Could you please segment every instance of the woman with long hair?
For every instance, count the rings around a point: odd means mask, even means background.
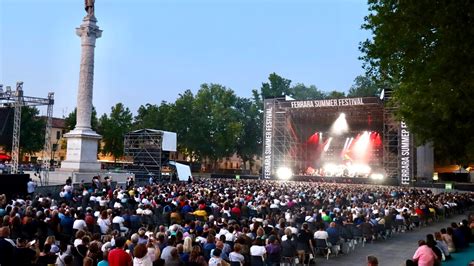
[[[199,245],[193,246],[192,250],[189,257],[188,263],[185,264],[188,266],[206,266],[208,265],[206,260],[203,255],[202,257],[202,252],[200,246]]]

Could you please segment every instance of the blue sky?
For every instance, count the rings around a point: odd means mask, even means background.
[[[173,102],[186,88],[196,92],[202,83],[219,83],[233,89],[238,96],[251,97],[251,89],[258,89],[272,71],[296,83],[313,84],[325,91],[334,90],[347,91],[356,76],[364,73],[359,60],[358,43],[369,37],[369,33],[360,29],[364,16],[368,13],[366,1],[346,0],[306,0],[141,0],[96,0],[96,16],[103,33],[96,45],[94,92],[94,103],[99,113],[109,112],[114,103],[122,102],[135,113],[139,106],[147,103],[158,104],[162,101]],[[75,28],[79,26],[85,14],[83,0],[0,0],[0,83],[13,86],[19,80],[23,80],[25,95],[46,97],[48,91],[55,92],[54,116],[60,117],[72,111],[75,107],[79,73],[80,39],[75,34]]]

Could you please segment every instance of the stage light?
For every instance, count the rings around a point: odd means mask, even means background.
[[[331,136],[327,141],[325,145],[324,146],[323,151],[326,152],[327,152],[331,143],[333,138]]]
[[[384,179],[384,175],[379,173],[374,173],[370,175],[370,178],[374,180],[380,180]]]
[[[332,163],[327,163],[323,165],[323,169],[325,174],[325,176],[335,176],[338,170],[338,166],[336,164]]]
[[[286,167],[281,167],[277,169],[276,174],[277,178],[281,180],[289,180],[293,175],[292,170],[290,168]]]
[[[333,124],[331,128],[331,133],[335,134],[336,135],[340,135],[344,133],[348,132],[348,125],[346,119],[346,115],[343,113],[342,112]]]
[[[433,175],[433,179],[432,177],[433,181],[438,181],[439,179],[438,172],[434,172]]]
[[[370,145],[370,134],[366,131],[356,140],[353,151],[357,158],[364,158],[368,149]]]

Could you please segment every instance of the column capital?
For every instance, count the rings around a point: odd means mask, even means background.
[[[97,20],[92,16],[87,16],[83,19],[83,23],[77,28],[76,29],[76,35],[84,39],[84,37],[87,39],[94,39],[94,43],[91,44],[95,44],[95,39],[100,38],[102,34],[102,32],[96,24]]]

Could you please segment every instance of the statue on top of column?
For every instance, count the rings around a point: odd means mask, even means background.
[[[87,16],[89,17],[93,17],[94,15],[94,4],[95,0],[85,0],[85,11],[87,12]]]

